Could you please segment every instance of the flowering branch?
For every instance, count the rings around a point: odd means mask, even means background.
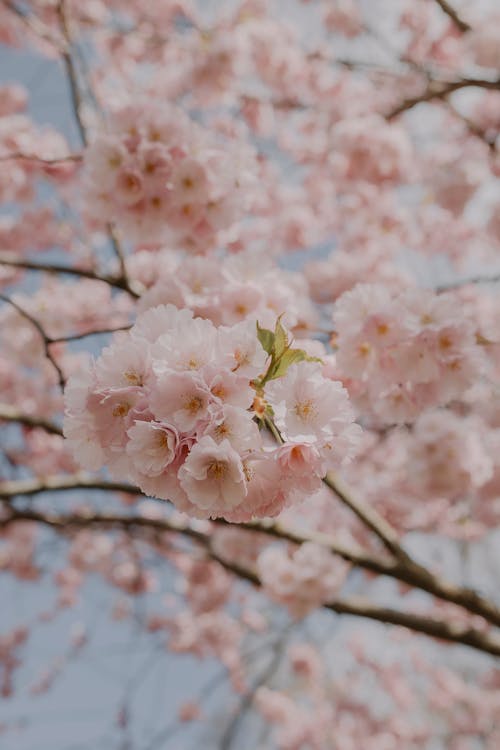
[[[337,496],[370,530],[374,532],[388,550],[398,559],[405,561],[409,560],[408,556],[402,548],[398,540],[398,535],[395,529],[381,516],[371,507],[363,505],[361,502],[354,498],[349,490],[338,477],[334,476],[332,472],[325,476],[323,481]]]
[[[435,100],[444,100],[451,94],[463,88],[476,87],[491,90],[500,90],[500,80],[493,81],[486,79],[462,79],[454,82],[430,81],[425,91],[420,95],[406,99],[386,115],[386,119],[391,120],[421,103],[428,102]]]
[[[63,435],[62,429],[55,423],[43,418],[23,413],[17,409],[5,404],[0,404],[0,421],[15,422],[29,427],[40,428],[51,434]]]
[[[0,527],[15,522],[37,522],[63,532],[71,529],[91,526],[113,528],[140,528],[184,534],[202,544],[209,558],[219,563],[227,570],[257,587],[261,587],[261,580],[255,572],[246,567],[227,560],[213,550],[210,535],[195,529],[184,522],[162,519],[152,519],[145,517],[130,517],[108,514],[75,514],[59,515],[30,510],[20,511],[10,508],[8,516],[0,520]],[[347,614],[399,626],[449,642],[464,645],[495,656],[500,656],[500,638],[496,635],[456,623],[452,624],[435,618],[413,613],[403,612],[374,604],[364,597],[349,597],[336,599],[322,606],[339,614]]]
[[[453,22],[460,31],[465,32],[470,30],[471,26],[462,19],[451,5],[445,0],[435,0],[442,10]]]
[[[101,274],[91,270],[50,263],[43,263],[25,260],[21,261],[7,255],[0,254],[0,265],[4,265],[15,268],[51,273],[66,274],[103,282],[111,286],[125,291],[136,299],[140,296],[138,292],[133,290],[129,284],[120,276]]]
[[[71,52],[73,44],[68,23],[65,0],[59,0],[57,8],[61,31],[66,43],[65,47],[61,52],[65,67],[70,88],[73,111],[83,146],[88,146],[88,138],[86,129],[82,115],[82,98],[78,81],[78,73]],[[114,228],[112,224],[108,224],[107,229],[108,235],[114,252],[118,260],[120,268],[120,280],[126,289],[130,290],[130,284],[128,278],[123,250]]]
[[[130,484],[99,479],[86,474],[82,473],[74,475],[65,475],[50,477],[46,477],[42,480],[34,479],[26,479],[0,482],[0,498],[13,498],[17,496],[23,496],[34,495],[45,492],[54,492],[85,489],[90,490],[116,491],[138,496],[143,494],[139,489]]]
[[[495,605],[471,589],[458,586],[438,576],[416,563],[407,555],[401,560],[394,562],[343,546],[327,535],[315,532],[299,533],[278,522],[264,522],[233,524],[240,528],[253,532],[266,534],[275,538],[299,544],[311,541],[327,548],[334,554],[363,569],[398,580],[442,599],[456,604],[500,627],[500,612]],[[14,480],[0,483],[0,498],[11,499],[17,496],[25,496],[43,493],[84,489],[89,490],[118,491],[133,495],[143,495],[140,489],[129,484],[98,479],[84,473],[75,475],[65,475],[46,478],[42,481],[35,479]],[[145,519],[139,518],[135,525],[152,526],[162,531],[164,523],[168,531],[170,521]],[[99,516],[104,523],[111,523],[112,516]],[[365,512],[362,508],[358,517],[362,520]],[[176,529],[183,530],[191,527],[186,524]],[[132,526],[136,519],[132,517],[127,520]],[[222,519],[218,519],[213,523],[226,524]],[[348,493],[342,488],[344,498]],[[87,518],[76,515],[76,519]],[[236,564],[234,572],[239,569]],[[355,503],[359,510],[359,503]]]
[[[481,284],[496,283],[500,282],[500,273],[492,276],[479,276],[462,279],[445,283],[436,288],[436,293],[441,293],[472,284]]]
[[[50,351],[50,345],[52,342],[39,322],[15,302],[7,296],[3,294],[0,294],[0,299],[2,300],[11,306],[21,315],[31,323],[36,328],[42,339],[46,358],[50,361],[57,374],[59,386],[63,390],[66,383],[65,377],[60,367]]]

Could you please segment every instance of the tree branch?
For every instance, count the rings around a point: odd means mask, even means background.
[[[470,30],[471,26],[462,19],[451,5],[445,0],[435,0],[435,1],[446,15],[449,17],[460,31],[465,32]]]
[[[209,558],[219,563],[227,570],[257,587],[261,587],[261,581],[255,572],[243,566],[227,560],[213,551],[210,534],[193,528],[187,523],[170,519],[153,519],[145,517],[131,517],[107,514],[75,514],[59,515],[30,510],[19,511],[11,507],[8,517],[0,519],[0,527],[15,522],[38,522],[62,532],[75,528],[89,527],[124,528],[128,529],[136,527],[183,534],[189,536],[204,547]],[[371,603],[368,599],[361,597],[349,597],[336,599],[322,606],[339,614],[347,614],[403,627],[448,642],[465,645],[491,655],[500,656],[500,638],[495,634],[483,632],[474,628],[456,623],[452,624],[436,618],[418,614],[405,612]]]
[[[18,410],[14,407],[10,407],[9,405],[0,403],[0,421],[15,422],[33,428],[40,428],[51,434],[63,435],[62,429],[55,423],[40,417],[23,413]]]
[[[441,293],[463,287],[472,284],[477,284],[500,283],[500,273],[492,276],[482,276],[472,277],[464,279],[460,279],[443,284],[435,288],[436,293]]]
[[[59,386],[63,391],[66,383],[65,377],[60,367],[50,351],[51,340],[47,335],[40,323],[26,311],[6,295],[0,293],[0,300],[2,300],[11,306],[21,315],[26,319],[36,328],[42,339],[45,355],[52,365],[57,374]]]
[[[444,100],[451,94],[461,89],[471,87],[476,87],[491,90],[500,90],[500,80],[493,81],[486,79],[460,79],[462,80],[452,82],[430,81],[425,91],[420,95],[406,99],[391,111],[385,115],[386,119],[390,120],[411,109],[420,103],[429,102],[438,99]]]
[[[329,487],[346,506],[377,536],[384,545],[397,559],[408,560],[409,558],[407,554],[402,548],[399,542],[399,536],[397,532],[377,511],[354,498],[349,489],[339,478],[330,472],[323,479],[324,484]]]
[[[140,297],[139,293],[133,290],[126,282],[123,278],[111,275],[101,274],[91,270],[72,267],[51,263],[43,263],[26,260],[18,260],[7,255],[0,254],[0,264],[16,268],[51,273],[66,274],[98,281],[102,282],[126,292],[136,299]]]
[[[71,53],[72,42],[69,31],[64,0],[59,0],[57,7],[57,12],[59,19],[59,23],[61,32],[65,41],[65,45],[61,52],[69,84],[71,100],[77,126],[82,144],[87,147],[88,142],[86,130],[82,115],[82,100],[79,87],[77,71]]]
[[[404,627],[413,631],[422,633],[438,639],[458,644],[466,645],[477,650],[485,652],[495,656],[500,656],[500,639],[497,634],[487,634],[473,628],[456,623],[452,624],[435,618],[397,610],[373,604],[368,600],[361,597],[349,597],[345,599],[338,599],[323,606],[339,614],[346,614],[375,620],[385,623]]]
[[[70,88],[71,98],[75,120],[77,124],[81,140],[84,146],[88,146],[88,137],[82,114],[82,107],[83,103],[78,82],[78,72],[71,51],[73,47],[73,42],[70,31],[65,0],[59,0],[57,7],[57,11],[61,30],[65,43],[65,47],[61,52],[65,67]],[[107,231],[110,242],[119,264],[120,270],[120,279],[125,289],[130,290],[130,284],[128,278],[123,249],[112,224],[107,224]]]
[[[140,489],[129,484],[101,479],[84,473],[73,475],[57,475],[40,480],[32,478],[0,482],[0,498],[13,498],[17,496],[29,496],[46,492],[55,492],[86,489],[85,490],[117,491],[133,495],[143,495]]]
[[[396,561],[384,559],[362,551],[343,546],[327,535],[316,532],[302,534],[287,528],[278,522],[267,522],[266,521],[242,524],[230,524],[241,529],[265,534],[274,538],[299,544],[311,541],[326,547],[331,553],[339,556],[357,567],[400,581],[443,600],[457,605],[495,625],[500,627],[500,611],[496,605],[472,589],[458,586],[421,566],[408,556]],[[126,483],[112,482],[83,474],[48,477],[44,480],[30,479],[14,480],[0,483],[0,498],[12,499],[18,496],[36,495],[45,492],[60,492],[85,489],[90,490],[116,491],[138,496],[144,495],[140,489]],[[140,519],[136,522],[133,516],[127,522],[131,525],[146,525],[159,530],[164,529],[160,520]],[[121,522],[113,516],[101,516],[99,522],[106,523]],[[231,563],[233,572],[241,576],[242,572],[238,565]],[[227,566],[227,562],[212,552],[212,557]],[[213,522],[220,525],[227,525],[226,521],[219,519]]]

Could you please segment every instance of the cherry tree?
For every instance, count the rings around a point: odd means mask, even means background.
[[[161,0],[25,0],[1,0],[0,41],[9,55],[29,51],[61,73],[75,132],[36,120],[27,90],[15,80],[0,86],[0,195],[6,208],[0,218],[0,571],[20,589],[38,581],[44,606],[27,619],[20,608],[0,630],[0,691],[5,702],[26,691],[19,674],[27,669],[32,694],[50,692],[72,660],[84,660],[93,636],[84,621],[68,634],[68,646],[40,675],[30,673],[30,644],[44,621],[55,625],[84,600],[90,580],[101,581],[110,627],[131,621],[160,648],[164,670],[175,652],[220,664],[206,685],[193,684],[174,721],[132,741],[129,689],[115,718],[118,748],[187,748],[197,730],[205,747],[295,750],[496,750],[500,743],[500,605],[498,597],[500,494],[500,156],[500,16],[494,3],[435,0]],[[228,691],[227,710],[210,711],[206,703],[220,682]],[[13,748],[17,729],[10,720],[0,723],[1,739]]]

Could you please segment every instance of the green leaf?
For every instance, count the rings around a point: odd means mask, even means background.
[[[288,349],[289,345],[287,333],[281,324],[281,319],[282,315],[280,315],[276,322],[275,331],[274,354],[276,359],[279,359],[285,352]]]
[[[265,328],[261,328],[257,321],[257,335],[260,342],[264,350],[267,354],[272,355],[274,350],[275,344],[275,334],[271,331]]]
[[[291,365],[307,359],[307,355],[303,350],[297,349],[287,349],[282,355],[274,368],[271,377],[268,379],[275,379],[285,375]]]

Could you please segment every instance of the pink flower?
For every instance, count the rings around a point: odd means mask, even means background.
[[[290,556],[284,547],[268,546],[260,554],[257,561],[257,568],[264,588],[270,597],[285,605],[294,617],[301,618],[334,596],[343,583],[349,569],[348,565],[339,559],[333,558],[327,549],[311,542],[307,542],[296,548]]]
[[[347,392],[340,383],[326,378],[322,374],[322,369],[320,363],[303,362],[298,365],[291,366],[285,376],[270,383],[266,388],[266,394],[273,407],[276,417],[276,422],[286,440],[299,443],[317,444],[319,449],[326,447],[330,458],[334,460],[334,452],[330,451],[330,444],[340,438],[344,444],[344,437],[351,436],[353,447],[361,428],[354,424],[354,415],[349,400]],[[349,455],[343,455],[344,460]]]
[[[210,398],[210,393],[204,382],[196,372],[182,372],[168,371],[159,376],[151,391],[150,406],[154,415],[157,419],[167,421],[183,432],[192,432],[201,420],[206,419],[206,411]]]
[[[171,464],[175,457],[179,440],[178,433],[170,426],[162,423],[141,421],[135,421],[134,425],[128,430],[127,434],[129,439],[126,448],[127,453],[130,457],[135,468],[139,472],[148,476],[155,476],[163,472],[169,464]]]
[[[247,488],[243,466],[240,456],[232,447],[228,440],[223,440],[217,444],[210,436],[205,436],[193,447],[184,463],[179,471],[180,484],[186,492],[190,501],[205,512],[207,517],[220,515],[235,508],[242,503],[247,493]]]

